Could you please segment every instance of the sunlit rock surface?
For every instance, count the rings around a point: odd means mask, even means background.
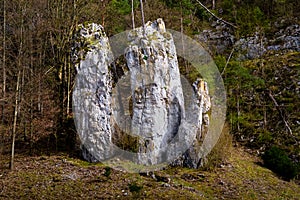
[[[187,112],[192,114],[187,117],[187,119],[189,122],[196,125],[196,136],[193,141],[192,144],[185,153],[173,162],[172,165],[178,166],[182,166],[192,168],[197,168],[203,165],[205,158],[201,155],[203,154],[202,143],[208,131],[209,122],[210,122],[209,116],[209,112],[211,108],[211,103],[208,86],[206,82],[201,79],[199,79],[192,84],[193,88],[196,98],[194,102]]]
[[[76,64],[76,68],[77,74],[75,87],[73,91],[73,109],[77,131],[83,146],[83,157],[89,161],[94,161],[106,159],[110,155],[111,151],[110,146],[112,129],[111,124],[111,87],[111,75],[108,67],[113,58],[108,39],[104,31],[102,26],[95,24],[89,24],[85,26],[81,25],[78,30],[75,36],[75,43],[73,49],[73,60]]]
[[[171,34],[166,32],[164,23],[160,18],[156,21],[145,24],[145,33],[142,27],[131,31],[128,37],[130,41],[130,45],[126,53],[126,59],[131,75],[131,88],[133,103],[133,112],[131,128],[132,134],[139,136],[139,152],[144,153],[151,152],[150,154],[146,154],[147,158],[141,158],[143,164],[155,164],[159,161],[161,153],[161,148],[165,147],[170,140],[177,134],[181,121],[185,116],[184,101],[177,59],[176,51],[173,39]]]
[[[116,125],[116,121],[120,120],[122,112],[130,114],[128,122],[123,121],[118,124],[129,124],[129,130],[117,134],[129,134],[137,138],[138,147],[135,161],[140,164],[147,165],[154,165],[171,161],[175,165],[197,168],[202,159],[201,145],[209,123],[209,111],[211,106],[207,83],[200,79],[193,83],[186,81],[183,87],[178,65],[176,50],[172,35],[166,31],[164,22],[160,19],[146,23],[144,27],[137,28],[128,33],[128,46],[124,53],[129,71],[129,78],[124,79],[129,88],[129,98],[112,96],[112,90],[111,77],[113,73],[108,68],[113,58],[108,40],[101,26],[94,24],[81,27],[77,34],[77,38],[73,50],[73,60],[76,64],[77,74],[76,84],[73,95],[74,114],[78,133],[82,142],[84,159],[91,161],[101,161],[114,154],[110,144],[113,139]],[[112,101],[123,105],[129,102],[130,106],[127,111],[117,112],[117,119],[113,118]],[[128,102],[118,102],[124,100]]]

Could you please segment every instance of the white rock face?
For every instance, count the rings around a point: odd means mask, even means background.
[[[192,168],[198,168],[204,164],[204,159],[202,155],[203,151],[202,147],[202,143],[207,132],[208,132],[209,120],[209,116],[208,112],[209,112],[211,108],[211,104],[210,97],[208,91],[209,90],[206,82],[201,79],[199,79],[192,84],[196,98],[193,104],[187,112],[191,114],[187,116],[187,120],[192,124],[196,124],[197,128],[196,129],[196,136],[193,141],[192,144],[186,152],[172,163],[172,165],[181,166]]]
[[[197,168],[202,157],[201,152],[201,144],[209,123],[209,111],[211,106],[207,83],[200,79],[193,84],[187,83],[192,90],[188,92],[183,90],[178,64],[176,50],[172,35],[166,31],[164,22],[160,19],[145,24],[145,30],[141,27],[129,32],[128,36],[129,46],[125,51],[125,55],[130,74],[130,97],[132,105],[130,106],[131,118],[129,122],[130,134],[138,137],[138,152],[133,160],[140,164],[147,165],[154,165],[175,160],[172,164],[182,166]],[[77,130],[83,146],[84,159],[91,161],[103,161],[115,154],[111,143],[116,123],[112,118],[112,101],[122,101],[127,98],[123,97],[119,100],[112,98],[112,87],[111,78],[112,74],[108,67],[113,58],[112,52],[107,38],[101,26],[93,24],[81,26],[73,49],[77,72],[76,86],[73,92],[73,109]],[[120,112],[116,112],[119,119],[125,119],[120,116]],[[185,102],[184,96],[189,98]]]
[[[164,22],[160,19],[152,23],[148,22],[145,26],[145,33],[141,27],[131,31],[128,37],[130,41],[130,45],[126,52],[126,59],[131,75],[131,88],[133,103],[133,112],[131,128],[131,133],[139,137],[139,153],[146,153],[147,158],[140,158],[141,164],[156,164],[160,161],[161,148],[164,148],[177,133],[182,120],[185,116],[184,101],[177,59],[176,51],[173,39],[171,34],[166,32]]]
[[[111,75],[108,69],[108,67],[113,58],[109,43],[102,26],[95,24],[90,24],[86,26],[81,25],[77,34],[76,43],[73,50],[73,56],[74,62],[77,62],[76,67],[77,73],[76,84],[73,93],[73,111],[74,113],[77,131],[83,146],[83,155],[86,160],[92,161],[103,160],[109,157],[111,152],[110,146],[112,129],[111,124],[111,87]]]

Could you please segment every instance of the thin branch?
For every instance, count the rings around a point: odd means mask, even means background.
[[[269,96],[272,100],[274,103],[276,107],[276,108],[280,114],[281,117],[284,122],[285,125],[291,135],[293,135],[291,128],[289,126],[287,121],[286,121],[281,109],[280,108],[280,107],[275,99],[271,93],[271,91],[269,91]]]
[[[221,74],[221,77],[223,75],[225,71],[232,56],[234,51],[234,48],[233,48],[227,60],[223,70]]]
[[[226,24],[231,26],[237,29],[238,27],[233,24],[222,19],[218,17],[213,13],[205,6],[198,0],[196,0],[202,7],[214,17],[220,21],[221,21]]]
[[[53,70],[56,66],[53,66],[45,72],[44,75],[46,75]]]

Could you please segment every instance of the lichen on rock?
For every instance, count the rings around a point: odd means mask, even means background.
[[[78,64],[81,60],[85,60],[86,54],[89,52],[103,49],[104,56],[106,56],[105,58],[111,59],[113,57],[111,57],[112,53],[111,53],[110,46],[108,42],[108,37],[107,37],[103,27],[100,25],[94,23],[90,23],[88,24],[79,24],[76,29],[74,34],[73,35],[73,45],[71,49],[72,53],[72,61],[74,64]],[[105,55],[106,52],[110,54],[111,54],[111,55]],[[109,51],[105,51],[107,47]]]

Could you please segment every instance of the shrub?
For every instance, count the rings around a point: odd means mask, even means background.
[[[296,177],[298,173],[297,165],[293,163],[291,159],[290,159],[285,151],[275,146],[273,146],[265,152],[266,153],[262,156],[265,166],[284,178],[288,180],[292,179]]]
[[[112,171],[110,167],[105,167],[105,169],[104,176],[109,177],[110,176]]]
[[[138,183],[133,183],[129,185],[129,188],[130,192],[137,192],[137,193],[141,191],[143,187],[144,186],[140,186],[136,184]]]

